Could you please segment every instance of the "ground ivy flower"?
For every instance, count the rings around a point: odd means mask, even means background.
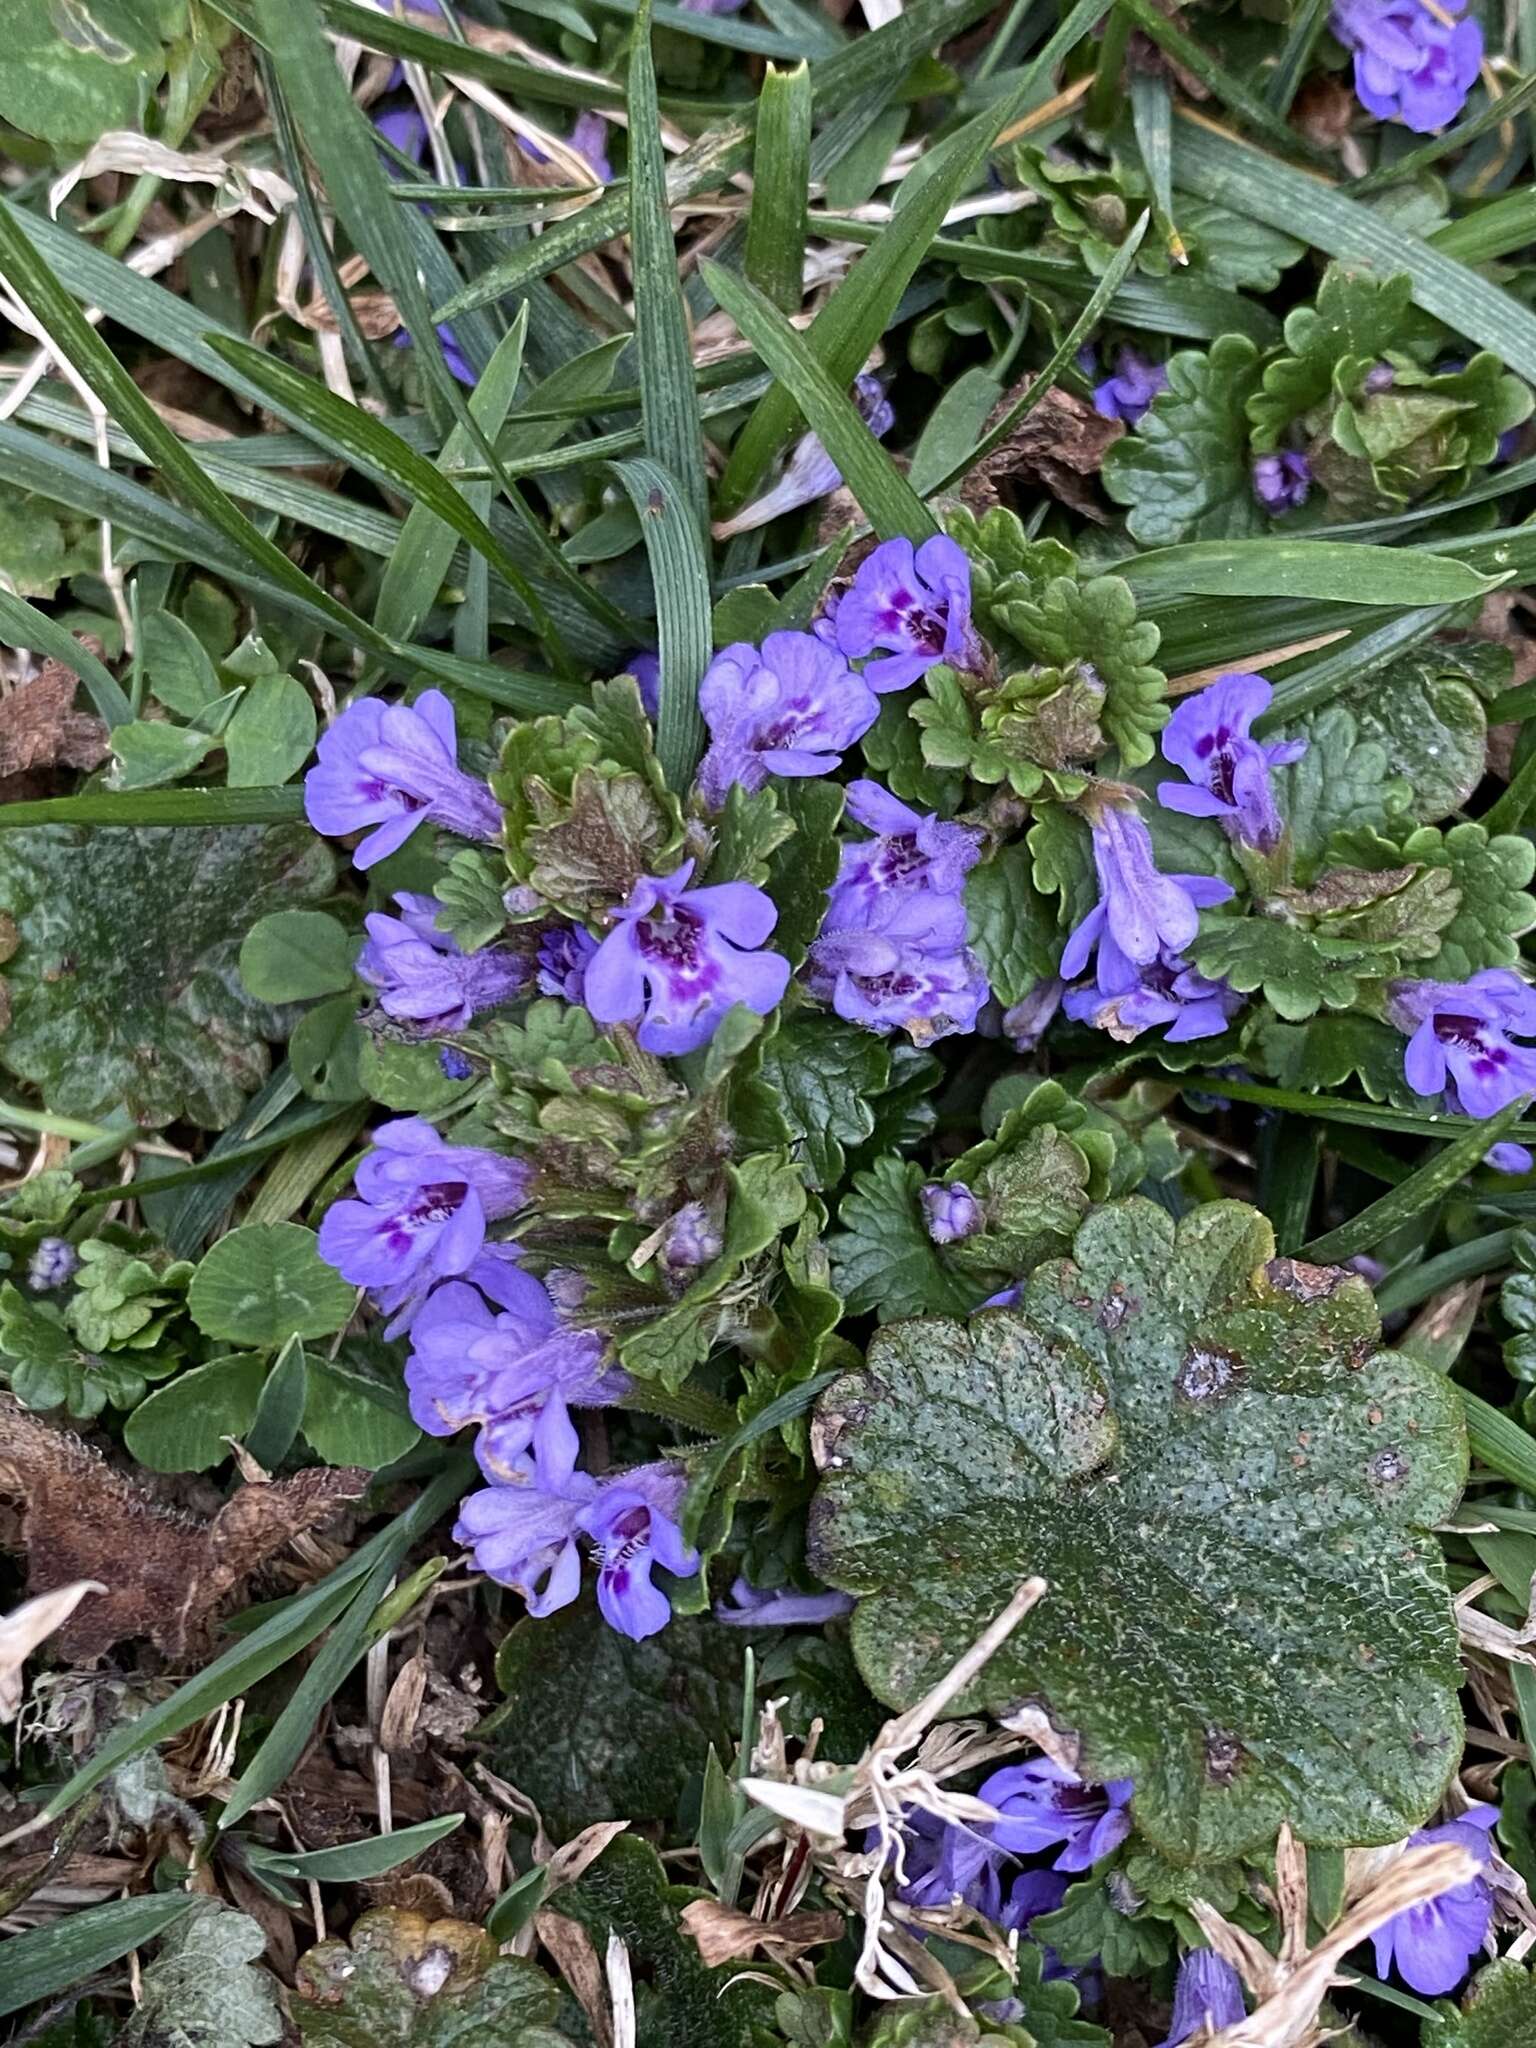
[[[932,1183],[920,1188],[919,1199],[928,1233],[934,1243],[945,1244],[969,1238],[985,1228],[981,1207],[971,1190],[962,1182],[947,1183]]]
[[[1060,977],[1053,975],[1039,978],[1019,1002],[1004,1013],[1002,1020],[1003,1035],[1011,1040],[1016,1051],[1022,1055],[1033,1051],[1043,1037],[1061,1004],[1065,986]]]
[[[971,576],[969,559],[955,541],[938,534],[914,550],[911,540],[899,537],[879,544],[862,562],[848,588],[828,602],[815,631],[850,660],[873,656],[862,672],[867,685],[878,694],[907,688],[939,662],[964,671],[981,669],[984,650],[971,624]]]
[[[490,946],[470,955],[463,953],[454,937],[436,924],[441,906],[434,897],[402,891],[393,898],[401,914],[371,913],[365,920],[367,939],[356,964],[359,975],[379,992],[380,1008],[393,1018],[416,1022],[429,1029],[462,1029],[476,1013],[506,1000],[527,982],[528,963],[504,947]]]
[[[607,152],[608,120],[601,112],[586,110],[577,114],[568,139],[571,147],[588,162],[596,179],[604,185],[612,181],[613,171]]]
[[[519,1209],[526,1200],[532,1171],[525,1162],[477,1148],[451,1145],[424,1119],[409,1117],[387,1122],[374,1133],[372,1150],[359,1163],[354,1180],[358,1198],[334,1201],[320,1224],[319,1251],[349,1282],[369,1288],[386,1314],[403,1313],[386,1335],[404,1327],[410,1308],[434,1281],[468,1273],[485,1246],[487,1225]]]
[[[1462,1982],[1484,1943],[1492,1921],[1494,1904],[1492,1888],[1480,1875],[1465,1884],[1395,1915],[1373,1935],[1377,1976],[1384,1980],[1394,1966],[1405,1983],[1426,1998],[1451,1993]],[[1452,1822],[1417,1832],[1409,1838],[1409,1846],[1450,1843],[1468,1850],[1484,1866],[1491,1860],[1489,1832],[1500,1816],[1497,1807],[1478,1803]]]
[[[1124,957],[1136,963],[1151,963],[1165,952],[1180,953],[1197,935],[1199,909],[1228,900],[1233,893],[1230,885],[1211,877],[1189,874],[1164,875],[1157,871],[1149,831],[1137,812],[1103,804],[1091,822],[1093,852],[1101,899],[1069,936],[1061,961],[1061,977],[1070,981],[1082,972],[1103,935],[1108,934]]]
[[[865,733],[878,715],[878,701],[868,685],[833,648],[812,634],[785,631],[768,634],[760,649],[734,642],[716,655],[699,686],[698,704],[711,734],[711,744],[699,768],[699,787],[707,803],[718,810],[734,783],[750,792],[764,787],[770,774],[793,777],[829,775],[839,765],[842,752]]]
[[[1246,2016],[1240,1977],[1232,1965],[1207,1948],[1191,1949],[1181,1961],[1175,1982],[1173,2007],[1168,2034],[1157,2048],[1180,2048],[1205,2028],[1213,2032],[1241,2022]]]
[[[848,897],[833,889],[821,934],[810,949],[806,976],[809,989],[844,1018],[882,1034],[901,1028],[919,1045],[971,1029],[990,992],[981,964],[966,946],[966,914],[959,898],[914,890],[894,890],[870,905],[858,894]]]
[[[1099,416],[1133,426],[1138,423],[1157,396],[1168,388],[1167,368],[1142,357],[1132,348],[1124,347],[1117,354],[1115,371],[1093,388],[1093,405]]]
[[[632,675],[637,683],[643,710],[654,723],[659,714],[660,672],[660,659],[657,651],[641,648],[627,657],[622,672]]]
[[[532,1615],[542,1618],[571,1603],[580,1591],[581,1565],[576,1539],[582,1514],[598,1492],[597,1480],[575,1468],[579,1442],[568,1418],[563,1429],[547,1429],[537,1457],[529,1460],[516,1483],[496,1484],[464,1497],[453,1533],[454,1541],[471,1550],[475,1569],[520,1593]]]
[[[1536,1037],[1536,990],[1509,969],[1483,969],[1464,982],[1398,981],[1388,985],[1387,1017],[1399,1030],[1412,1033],[1404,1055],[1405,1079],[1418,1095],[1436,1096],[1453,1086],[1462,1109],[1470,1118],[1487,1118],[1521,1096],[1536,1094],[1536,1050],[1512,1043],[1512,1037]]]
[[[1151,962],[1130,961],[1107,933],[1099,941],[1095,981],[1067,991],[1063,1004],[1067,1016],[1107,1032],[1117,1042],[1128,1043],[1148,1029],[1167,1024],[1166,1041],[1173,1044],[1221,1034],[1245,1000],[1225,983],[1202,976],[1184,956],[1164,950]]]
[[[1271,769],[1298,760],[1306,751],[1307,741],[1265,742],[1251,738],[1250,727],[1272,702],[1273,688],[1263,676],[1232,671],[1178,704],[1160,738],[1165,758],[1189,778],[1188,783],[1161,782],[1156,795],[1162,808],[1190,816],[1222,819],[1231,836],[1261,851],[1269,851],[1278,843],[1284,828],[1271,787]]]
[[[818,436],[808,431],[796,444],[776,482],[768,491],[745,506],[730,519],[713,525],[714,538],[723,539],[758,529],[775,518],[823,498],[839,487],[843,478]],[[853,392],[856,408],[876,439],[883,438],[895,423],[895,413],[878,378],[863,372],[856,378]]]
[[[541,940],[537,956],[536,984],[540,992],[577,1005],[584,1001],[586,971],[598,950],[598,943],[584,927],[569,924],[551,931]]]
[[[1119,1845],[1130,1832],[1131,1820],[1127,1807],[1135,1786],[1129,1778],[1102,1784],[1086,1781],[1046,1756],[1015,1766],[1005,1766],[980,1784],[977,1796],[999,1811],[1000,1819],[988,1825],[991,1836],[1000,1847],[1017,1854],[1035,1854],[1062,1845],[1052,1867],[1061,1872],[1084,1871]]]
[[[334,838],[373,828],[353,851],[354,864],[365,870],[398,849],[424,821],[471,840],[494,841],[501,831],[501,811],[484,783],[458,769],[454,709],[444,693],[429,688],[410,705],[387,705],[370,696],[351,705],[319,740],[316,764],[305,777],[305,808],[310,824],[320,833]]]
[[[1255,497],[1270,512],[1278,515],[1301,507],[1308,497],[1312,480],[1311,464],[1303,452],[1292,450],[1283,450],[1259,456],[1253,464],[1252,478]]]
[[[914,888],[952,895],[961,891],[965,876],[981,856],[981,832],[913,809],[872,780],[860,778],[847,785],[847,812],[876,837],[843,845],[836,889],[843,900],[860,891],[870,903],[895,888]]]
[[[791,1589],[766,1590],[755,1587],[744,1577],[738,1576],[730,1589],[729,1604],[717,1603],[713,1609],[714,1619],[727,1626],[748,1627],[816,1625],[851,1613],[856,1603],[852,1595],[830,1590],[812,1594]]]
[[[1483,49],[1481,28],[1475,19],[1443,20],[1442,14],[1459,15],[1465,0],[1447,0],[1433,11],[1420,0],[1335,0],[1331,22],[1336,37],[1354,53],[1355,88],[1362,105],[1380,120],[1397,120],[1417,134],[1440,130],[1458,116],[1479,73]]]
[[[987,1823],[971,1825],[946,1820],[921,1808],[908,1808],[902,1816],[898,1895],[906,1904],[937,1911],[958,1898],[996,1922],[1003,1910],[1002,1872],[1012,1859],[990,1838]],[[873,1830],[866,1837],[866,1846],[877,1846],[878,1838]]]
[[[34,1249],[28,1263],[27,1275],[29,1287],[38,1292],[49,1292],[63,1286],[72,1278],[80,1263],[79,1252],[69,1240],[55,1236],[41,1238]]]
[[[777,924],[777,908],[762,890],[739,880],[694,890],[687,887],[694,865],[691,859],[667,877],[641,877],[624,905],[613,911],[614,926],[585,968],[585,1005],[598,1023],[638,1023],[637,1038],[642,1048],[661,1055],[681,1055],[708,1043],[729,1007],[740,1002],[759,1014],[769,1013],[783,997],[791,973],[788,961],[776,953],[759,951]]]
[[[699,1569],[699,1553],[684,1542],[677,1520],[687,1488],[686,1474],[680,1466],[658,1462],[637,1467],[608,1479],[583,1517],[582,1526],[595,1542],[599,1564],[597,1595],[600,1611],[615,1630],[638,1642],[660,1631],[671,1617],[670,1601],[650,1580],[655,1565],[683,1577]]]

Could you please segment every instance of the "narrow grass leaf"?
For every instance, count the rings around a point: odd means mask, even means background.
[[[803,63],[790,71],[768,66],[759,98],[753,164],[753,196],[746,234],[745,271],[749,280],[783,313],[790,316],[800,308],[808,233],[807,216],[812,124],[811,79]]]
[[[78,674],[99,716],[109,727],[131,721],[133,713],[126,694],[100,660],[61,624],[20,597],[0,587],[0,635],[8,645],[55,659]]]
[[[1470,1447],[1475,1460],[1513,1483],[1528,1494],[1536,1494],[1536,1439],[1514,1419],[1466,1388],[1458,1388],[1466,1414]]]
[[[1527,1103],[1519,1101],[1463,1132],[1399,1184],[1336,1229],[1311,1240],[1299,1255],[1316,1264],[1340,1263],[1375,1246],[1434,1206],[1480,1163],[1485,1153],[1517,1122]]]
[[[1415,607],[1453,603],[1482,596],[1502,579],[1485,577],[1464,561],[1426,551],[1324,540],[1268,538],[1253,540],[1195,542],[1153,550],[1126,560],[1116,568],[1135,591],[1167,591],[1219,597],[1303,597],[1342,603]]]
[[[1281,118],[1288,114],[1298,88],[1310,62],[1312,51],[1327,19],[1333,0],[1303,0],[1294,16],[1278,60],[1264,88],[1264,97],[1269,107]]]
[[[201,826],[288,822],[303,816],[303,791],[296,786],[261,788],[162,788],[120,792],[96,790],[69,797],[20,801],[0,806],[0,829],[53,823],[116,826],[165,825]]]
[[[82,1985],[90,1977],[166,1931],[198,1905],[198,1896],[183,1891],[118,1899],[70,1913],[65,1918],[32,1928],[0,1942],[0,2017]]]
[[[337,1882],[361,1882],[379,1877],[416,1857],[438,1841],[453,1833],[465,1820],[464,1813],[451,1813],[369,1839],[283,1857],[276,1863],[281,1875],[309,1880]]]
[[[1179,1077],[1180,1091],[1198,1094],[1224,1094],[1235,1100],[1372,1130],[1438,1139],[1474,1132],[1486,1132],[1488,1125],[1446,1112],[1401,1111],[1382,1104],[1336,1096],[1284,1089],[1266,1084],[1232,1081],[1229,1086],[1221,1075]],[[1536,1122],[1515,1124],[1501,1134],[1527,1144],[1536,1144]],[[1509,1197],[1500,1197],[1501,1206],[1508,1206]]]
[[[698,687],[712,653],[711,589],[703,539],[681,487],[658,463],[646,456],[611,465],[638,514],[654,581],[660,660],[660,697],[657,727],[657,750],[670,787],[681,795],[687,791],[704,744],[704,725],[698,706]]]
[[[1131,76],[1131,99],[1134,130],[1151,191],[1159,230],[1171,255],[1180,263],[1186,260],[1182,240],[1175,225],[1172,186],[1171,96],[1167,77],[1137,70]]]
[[[1375,1290],[1378,1307],[1383,1317],[1412,1307],[1470,1278],[1496,1270],[1512,1260],[1515,1244],[1524,1234],[1519,1228],[1513,1226],[1490,1232],[1390,1275]]]
[[[1159,11],[1152,0],[1117,0],[1121,10],[1168,57],[1199,80],[1238,119],[1288,153],[1305,155],[1315,160],[1324,160],[1325,151],[1291,127],[1261,96],[1224,68],[1202,45]]]

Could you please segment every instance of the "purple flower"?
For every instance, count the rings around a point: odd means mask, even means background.
[[[493,1485],[463,1499],[452,1538],[472,1551],[475,1568],[521,1594],[531,1615],[543,1617],[570,1603],[579,1593],[581,1569],[576,1537],[583,1513],[598,1492],[597,1480],[575,1468],[579,1441],[568,1417],[544,1430],[538,1452],[515,1483]]]
[[[847,786],[847,813],[878,836],[843,846],[836,889],[842,901],[860,894],[871,904],[894,888],[915,888],[953,896],[961,890],[965,876],[980,857],[981,835],[978,830],[915,811],[872,780],[858,779]]]
[[[962,1181],[948,1184],[933,1183],[921,1188],[919,1198],[929,1236],[934,1243],[945,1244],[969,1238],[985,1228],[981,1207],[971,1190]]]
[[[349,1281],[372,1290],[385,1313],[408,1310],[434,1281],[467,1274],[484,1248],[487,1225],[524,1205],[532,1172],[524,1162],[476,1148],[449,1145],[432,1125],[412,1116],[387,1122],[374,1133],[374,1148],[359,1162],[354,1179],[358,1198],[335,1201],[324,1215],[319,1232],[319,1253]],[[406,1326],[403,1316],[386,1334]]]
[[[412,1417],[426,1433],[449,1437],[472,1422],[486,1426],[481,1465],[493,1479],[517,1469],[546,1410],[563,1417],[566,1404],[605,1406],[628,1389],[625,1374],[603,1368],[604,1340],[599,1332],[572,1330],[562,1323],[544,1286],[516,1265],[487,1263],[474,1285],[453,1279],[435,1287],[413,1320],[405,1376]],[[487,1292],[498,1306],[494,1310],[483,1297]]]
[[[543,994],[562,998],[570,1004],[584,1003],[585,974],[598,950],[598,943],[584,927],[572,924],[548,932],[541,941],[537,957],[537,986]]]
[[[1487,1118],[1522,1096],[1536,1094],[1536,1051],[1510,1042],[1511,1036],[1536,1037],[1536,991],[1509,969],[1483,969],[1464,982],[1400,981],[1388,985],[1387,1017],[1399,1030],[1412,1033],[1404,1057],[1405,1078],[1417,1094],[1435,1097],[1453,1086],[1460,1107],[1470,1118]]]
[[[901,1027],[919,1044],[971,1029],[990,992],[979,962],[966,946],[966,914],[958,897],[908,889],[891,891],[868,905],[858,891],[848,896],[834,887],[821,934],[810,949],[806,984],[820,1000],[831,1002],[838,1015],[882,1034]]]
[[[687,1488],[686,1474],[676,1465],[652,1462],[608,1479],[582,1519],[582,1527],[594,1540],[599,1561],[597,1594],[600,1611],[613,1628],[633,1640],[642,1640],[658,1632],[672,1616],[668,1597],[650,1582],[655,1564],[682,1577],[699,1569],[699,1553],[684,1542],[677,1520]]]
[[[682,10],[702,15],[717,16],[730,15],[740,11],[746,4],[746,0],[678,0]]]
[[[687,885],[695,864],[691,859],[667,877],[641,877],[626,903],[611,914],[616,922],[585,969],[585,1003],[593,1018],[604,1025],[640,1021],[637,1040],[646,1051],[679,1056],[708,1043],[730,1006],[739,1003],[765,1015],[782,999],[792,970],[786,958],[759,950],[777,924],[777,909],[764,891],[740,880],[689,891]]]
[[[1205,2026],[1214,2031],[1239,2023],[1246,2017],[1241,1981],[1234,1967],[1208,1948],[1190,1950],[1181,1961],[1175,1983],[1173,2009],[1168,2034],[1157,2048],[1180,2048]]]
[[[685,1273],[710,1263],[720,1255],[723,1245],[723,1232],[702,1201],[692,1201],[685,1204],[672,1215],[665,1226],[661,1246],[661,1257],[665,1266],[674,1273]]]
[[[1355,91],[1367,111],[1383,120],[1396,119],[1418,134],[1440,129],[1457,117],[1479,72],[1483,50],[1481,29],[1475,19],[1445,23],[1420,0],[1335,0],[1331,23],[1338,40],[1354,52]],[[1445,13],[1460,12],[1458,0],[1446,0]]]
[[[1250,737],[1250,726],[1269,707],[1274,690],[1263,676],[1232,671],[1180,703],[1162,733],[1161,746],[1166,759],[1189,777],[1189,783],[1160,782],[1156,795],[1162,808],[1190,816],[1222,819],[1231,835],[1262,852],[1277,845],[1284,828],[1271,789],[1270,770],[1297,760],[1306,752],[1307,741],[1263,742]]]
[[[1107,1032],[1116,1042],[1129,1043],[1146,1030],[1166,1023],[1168,1043],[1179,1043],[1220,1034],[1243,1006],[1243,998],[1222,981],[1207,980],[1181,955],[1163,950],[1153,962],[1131,962],[1107,933],[1099,942],[1095,982],[1068,990],[1063,1006],[1068,1016]]]
[[[717,1603],[713,1611],[715,1619],[724,1625],[742,1627],[814,1625],[849,1614],[857,1603],[851,1595],[834,1591],[806,1593],[789,1590],[772,1591],[756,1588],[744,1577],[738,1576],[729,1593],[730,1604]]]
[[[468,1080],[474,1072],[473,1063],[455,1047],[445,1046],[439,1051],[439,1067],[445,1078],[454,1081]]]
[[[374,827],[353,851],[354,864],[365,870],[398,849],[424,820],[467,839],[493,841],[501,834],[501,812],[485,784],[457,768],[454,710],[444,693],[429,688],[410,705],[387,705],[370,696],[353,703],[319,740],[317,763],[305,777],[305,811],[314,830],[335,838]]]
[[[643,709],[653,723],[659,715],[660,665],[659,655],[656,651],[642,648],[636,650],[626,659],[623,672],[633,675],[638,686]]]
[[[402,892],[393,898],[402,915],[372,913],[364,920],[368,938],[356,962],[359,975],[380,992],[380,1006],[390,1017],[417,1022],[429,1029],[462,1029],[477,1012],[502,1002],[519,989],[529,977],[526,963],[507,949],[493,946],[466,956],[451,934],[437,927],[440,904],[431,896]]]
[[[1397,1914],[1373,1935],[1377,1976],[1385,1979],[1393,1966],[1412,1990],[1426,1997],[1451,1993],[1461,1982],[1482,1946],[1493,1918],[1493,1890],[1481,1875],[1465,1884]],[[1408,1846],[1449,1843],[1461,1846],[1486,1865],[1492,1856],[1488,1833],[1499,1817],[1496,1806],[1475,1804],[1455,1821],[1413,1834]]]
[[[699,787],[707,803],[718,810],[734,783],[750,792],[764,787],[770,774],[793,777],[824,775],[838,767],[842,751],[862,736],[878,716],[878,701],[869,686],[834,650],[812,634],[784,631],[768,634],[760,650],[745,643],[733,643],[716,655],[700,684],[698,701],[712,738],[699,770]]]
[[[816,633],[850,659],[862,659],[883,648],[890,651],[867,664],[862,676],[871,689],[880,694],[906,688],[940,662],[961,670],[980,670],[984,651],[971,623],[971,577],[969,559],[953,540],[937,534],[914,551],[911,541],[901,537],[881,543],[863,560],[847,590],[830,600],[816,626]]]
[[[1285,450],[1262,455],[1254,461],[1252,475],[1254,494],[1260,504],[1276,515],[1300,508],[1308,497],[1312,480],[1311,463],[1301,451]]]
[[[1034,1051],[1060,1007],[1065,987],[1059,976],[1047,976],[1037,980],[1023,998],[1005,1013],[1002,1019],[1002,1034],[1011,1039],[1016,1051],[1022,1055]]]
[[[778,479],[768,491],[744,507],[731,518],[712,527],[715,538],[724,539],[762,527],[772,519],[823,498],[842,484],[841,474],[817,435],[808,432],[798,441]],[[894,411],[878,378],[862,372],[853,385],[856,408],[876,439],[883,438],[895,423]]]
[[[1002,1913],[1002,1869],[1012,1860],[989,1836],[989,1824],[948,1822],[922,1808],[911,1808],[903,1816],[898,1896],[906,1903],[920,1908],[941,1909],[957,1897],[996,1922]],[[873,1830],[866,1843],[875,1846]]]
[[[588,110],[578,113],[568,139],[571,147],[588,162],[596,179],[604,185],[612,181],[613,173],[607,150],[608,120],[601,112]]]
[[[1483,1163],[1496,1171],[1513,1175],[1522,1175],[1530,1172],[1536,1163],[1529,1148],[1512,1141],[1503,1141],[1492,1146],[1484,1156]]]
[[[1130,1832],[1131,1818],[1127,1808],[1135,1786],[1129,1778],[1101,1784],[1086,1781],[1045,1756],[1018,1766],[1007,1766],[988,1777],[978,1788],[978,1797],[993,1806],[1002,1818],[988,1826],[997,1845],[1015,1854],[1035,1854],[1063,1844],[1052,1865],[1057,1871],[1083,1872],[1120,1845]]]
[[[1211,877],[1181,874],[1163,875],[1156,869],[1150,835],[1138,813],[1105,805],[1091,822],[1093,850],[1101,900],[1070,933],[1061,962],[1062,978],[1072,979],[1082,972],[1100,938],[1107,933],[1123,956],[1136,963],[1151,963],[1165,952],[1180,953],[1197,935],[1199,909],[1231,898],[1231,886]]]
[[[972,1313],[977,1313],[980,1309],[999,1308],[1011,1308],[1019,1305],[1023,1297],[1024,1287],[1023,1282],[1015,1282],[982,1301]]]
[[[63,1286],[72,1278],[80,1263],[79,1252],[69,1240],[55,1236],[41,1238],[34,1248],[28,1266],[27,1277],[29,1286],[36,1292],[48,1292]]]
[[[1125,347],[1118,352],[1115,372],[1093,388],[1093,405],[1100,416],[1135,427],[1158,395],[1168,388],[1167,368],[1142,358],[1133,348]]]

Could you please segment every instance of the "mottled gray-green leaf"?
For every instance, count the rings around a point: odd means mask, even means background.
[[[1379,740],[1386,751],[1388,775],[1406,783],[1411,793],[1407,814],[1420,823],[1435,823],[1465,804],[1486,771],[1487,720],[1480,697],[1451,662],[1440,665],[1430,656],[1413,655],[1371,679],[1349,700],[1362,740]]]
[[[1436,2017],[1423,2022],[1420,2048],[1536,2048],[1536,1979],[1526,1967],[1508,1960],[1498,1960],[1480,1971],[1458,2006],[1447,2000],[1438,2003]]]
[[[210,1905],[181,1921],[162,1938],[156,1958],[143,1972],[140,2002],[118,2040],[120,2048],[268,2048],[282,2039],[284,2030],[275,1977],[256,1965],[266,1946],[265,1931],[248,1915]]]
[[[1298,761],[1274,771],[1277,802],[1289,828],[1303,873],[1321,853],[1335,831],[1364,824],[1382,830],[1392,818],[1405,818],[1413,795],[1407,783],[1394,773],[1386,735],[1366,728],[1354,709],[1335,703],[1283,726],[1283,737],[1307,740],[1307,750]]]
[[[230,1123],[269,1068],[267,1041],[285,1035],[286,1014],[250,996],[239,979],[236,960],[245,935],[264,913],[321,897],[330,887],[335,869],[330,851],[305,828],[83,828],[48,825],[0,834],[0,907],[16,920],[21,943],[4,970],[14,1005],[11,1024],[0,1040],[0,1064],[40,1089],[50,1110],[95,1119],[121,1103],[145,1126],[185,1118],[207,1129]]]
[[[1460,1751],[1457,1637],[1439,1548],[1429,1531],[1455,1504],[1466,1469],[1465,1428],[1454,1388],[1415,1360],[1381,1351],[1370,1290],[1356,1276],[1276,1258],[1269,1224],[1241,1203],[1206,1203],[1176,1224],[1161,1208],[1137,1198],[1100,1208],[1079,1231],[1072,1255],[1033,1274],[1020,1309],[899,1324],[873,1340],[867,1373],[846,1376],[822,1397],[814,1438],[823,1479],[812,1513],[809,1561],[827,1581],[862,1596],[852,1624],[855,1655],[876,1696],[905,1708],[945,1673],[1032,1572],[1051,1590],[949,1710],[969,1714],[1037,1698],[1078,1742],[1085,1776],[1135,1779],[1134,1817],[1146,1838],[1176,1860],[1220,1860],[1264,1847],[1285,1819],[1312,1844],[1387,1842],[1417,1828],[1437,1804]]]

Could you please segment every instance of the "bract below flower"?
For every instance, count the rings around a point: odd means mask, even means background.
[[[316,765],[305,775],[305,814],[316,831],[335,838],[366,830],[367,834],[353,852],[354,864],[365,870],[401,847],[421,823],[429,822],[470,840],[495,841],[501,831],[501,812],[486,785],[459,770],[453,706],[442,692],[429,688],[410,705],[387,705],[370,696],[351,705],[319,740]]]
[[[905,689],[941,661],[956,669],[979,670],[984,662],[981,644],[971,624],[971,575],[969,558],[953,539],[937,534],[915,550],[911,541],[900,537],[881,543],[862,561],[848,589],[830,601],[814,630],[849,659],[871,658],[862,672],[867,686],[879,693]]]
[[[585,969],[585,1006],[603,1024],[638,1023],[637,1040],[644,1049],[661,1055],[681,1055],[708,1043],[729,1007],[739,1003],[762,1015],[772,1010],[783,996],[791,973],[787,959],[760,949],[777,924],[777,910],[766,893],[742,881],[689,890],[692,859],[668,877],[642,877],[625,904],[612,913],[615,924]]]
[[[716,655],[700,684],[698,702],[712,739],[698,772],[699,790],[711,808],[721,808],[733,783],[750,792],[764,787],[770,775],[794,777],[826,775],[837,769],[843,752],[865,733],[878,715],[878,702],[867,682],[832,648],[812,634],[785,631],[768,634],[760,649],[734,642]]]

